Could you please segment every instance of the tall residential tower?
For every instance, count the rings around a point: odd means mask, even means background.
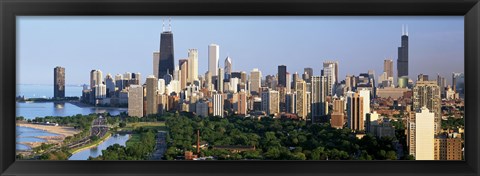
[[[171,30],[171,24],[169,24],[169,29],[165,31],[165,27],[163,27],[163,32],[161,33],[160,42],[160,53],[159,58],[158,73],[157,78],[162,78],[166,75],[168,74],[173,75],[174,67],[174,49],[173,38],[173,34]]]
[[[58,66],[54,68],[54,98],[65,98],[65,68]]]

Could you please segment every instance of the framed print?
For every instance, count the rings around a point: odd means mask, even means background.
[[[475,0],[458,2],[451,0],[429,1],[244,1],[108,1],[90,2],[70,0],[66,1],[1,1],[1,42],[0,141],[0,167],[2,175],[241,175],[249,174],[276,175],[425,175],[478,175],[478,110],[478,84],[479,4]]]

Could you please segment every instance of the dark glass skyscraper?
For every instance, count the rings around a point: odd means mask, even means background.
[[[160,56],[159,63],[158,68],[159,66],[157,78],[162,78],[167,74],[173,75],[174,67],[174,52],[173,37],[173,33],[170,31],[165,31],[161,33],[160,42]]]
[[[54,98],[65,98],[65,68],[57,66],[57,67],[54,68]]]
[[[402,46],[398,47],[398,55],[397,66],[398,78],[402,77],[403,76],[408,76],[408,27],[406,33],[404,31],[402,26],[402,34],[401,41],[401,45]]]
[[[304,74],[303,72],[302,77],[306,82],[311,83],[311,79],[313,75],[313,69],[309,67],[305,68],[304,69]]]
[[[286,85],[286,75],[287,69],[285,65],[279,65],[278,68],[278,85],[281,87],[286,87],[287,83]]]

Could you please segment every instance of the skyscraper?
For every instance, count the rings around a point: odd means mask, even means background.
[[[160,56],[160,52],[158,51],[154,51],[153,54],[153,72],[156,77],[158,77],[159,62]]]
[[[106,91],[107,97],[108,98],[110,98],[112,95],[114,91],[115,93],[115,82],[111,74],[109,72],[105,78]]]
[[[239,93],[238,107],[238,111],[237,114],[240,115],[246,115],[247,113],[247,101],[248,101],[247,99],[246,92],[242,89]]]
[[[397,70],[398,78],[402,77],[403,76],[408,76],[409,69],[408,68],[408,25],[405,33],[405,28],[404,30],[402,25],[401,47],[398,47],[398,51]]]
[[[295,92],[296,87],[296,83],[299,79],[298,73],[296,71],[293,75],[292,73],[292,81],[293,85],[292,83],[292,88]]]
[[[414,155],[416,160],[434,160],[434,141],[435,143],[434,134],[434,113],[431,113],[429,109],[425,107],[421,107],[423,108],[417,110],[415,121],[415,153]]]
[[[429,81],[428,75],[423,74],[419,74],[417,78],[417,81]]]
[[[313,69],[309,67],[305,68],[304,69],[304,75],[302,76],[304,80],[308,83],[311,83],[311,78],[313,75]]]
[[[225,76],[224,75],[225,80],[230,80],[231,76],[232,68],[232,61],[230,57],[227,57],[225,60],[224,64],[224,68]]]
[[[279,91],[269,90],[268,91],[262,92],[261,96],[262,98],[262,104],[261,106],[263,111],[268,115],[277,114],[280,112],[279,109]]]
[[[222,93],[224,92],[223,83],[224,85],[224,79],[223,68],[218,68],[217,84],[217,92]]]
[[[365,130],[364,129],[363,106],[364,106],[363,100],[363,96],[362,98],[359,93],[353,93],[353,95],[347,97],[347,107],[348,123],[348,127],[352,130],[356,132]]]
[[[218,93],[213,95],[213,116],[218,116],[223,117],[223,111],[224,107],[223,103],[224,105],[223,95]]]
[[[174,70],[174,74],[172,75],[173,79],[171,80],[175,80],[180,82],[180,70],[179,65],[176,65]]]
[[[253,93],[259,94],[259,92],[261,85],[261,79],[262,75],[260,70],[258,68],[254,68],[251,72],[250,74],[251,88],[250,90],[252,94]]]
[[[166,86],[165,81],[164,79],[158,79],[158,84],[157,88],[158,90],[157,94],[163,95],[164,94],[166,90]]]
[[[464,97],[464,93],[465,83],[464,73],[452,73],[452,83],[453,89],[456,93],[460,93],[459,94],[462,99]]]
[[[210,44],[208,47],[208,70],[213,78],[213,76],[217,76],[219,61],[219,45],[215,44]]]
[[[339,79],[338,78],[339,72],[338,74],[339,69],[339,65],[338,61],[324,61],[323,64],[324,69],[326,67],[328,67],[328,65],[333,64],[333,68],[334,72],[333,70],[334,75],[332,79],[334,80],[333,82],[334,84],[338,84]]]
[[[305,120],[307,118],[308,110],[307,108],[308,104],[307,94],[306,87],[306,82],[303,80],[299,80],[295,83],[296,97],[296,106],[297,110],[296,112],[298,116],[299,117]]]
[[[362,117],[365,121],[367,113],[370,113],[370,90],[363,88],[360,91],[359,89],[359,94],[362,98],[363,96],[363,111],[362,109],[363,113]]]
[[[214,90],[213,86],[212,85],[212,77],[210,71],[207,71],[205,74],[205,79],[206,79],[205,83],[205,87],[210,91]]]
[[[286,87],[287,84],[286,79],[287,67],[284,65],[279,65],[278,68],[278,86],[281,87]]]
[[[65,98],[65,68],[58,66],[54,68],[54,98]]]
[[[146,84],[146,101],[147,99],[146,108],[146,115],[155,114],[157,114],[157,98],[158,82],[157,78],[154,77],[156,76],[150,75],[151,76],[147,77]]]
[[[118,74],[116,75],[115,76],[115,86],[119,91],[120,89],[120,91],[124,89],[125,87],[123,83],[123,76],[122,74]]]
[[[335,89],[336,76],[335,73],[336,73],[335,68],[335,64],[333,63],[324,62],[323,67],[324,76],[326,76],[327,80],[327,87],[328,85],[327,94],[330,95],[334,95]]]
[[[389,77],[393,77],[393,60],[384,60],[384,72],[386,72],[387,80],[388,78]]]
[[[311,109],[312,115],[312,122],[317,122],[321,116],[325,115],[326,113],[325,108],[326,108],[325,104],[327,93],[326,95],[327,84],[326,77],[324,76],[313,76],[312,79],[312,106],[311,104],[312,111]]]
[[[196,80],[198,80],[198,53],[197,49],[189,49],[188,52],[188,70],[187,83],[192,83]]]
[[[442,117],[441,108],[441,100],[439,86],[438,86],[436,81],[418,81],[414,87],[413,90],[413,107],[414,111],[416,111],[424,107],[425,107],[433,113],[435,114],[435,133],[437,133],[441,131],[441,115]]]
[[[188,70],[189,72],[188,66],[189,68],[188,60],[186,59],[181,59],[179,60],[180,74],[180,86],[182,90],[186,88],[188,79]]]
[[[331,121],[330,121],[332,129],[333,128],[342,129],[345,122],[344,121],[344,107],[345,103],[344,100],[336,99],[334,100],[333,101],[333,111],[331,115]]]
[[[128,115],[134,117],[143,117],[143,87],[139,85],[131,85],[128,91]]]
[[[106,98],[106,85],[102,83],[103,84],[95,85],[94,88],[95,98],[101,99]]]
[[[291,76],[289,72],[286,72],[286,93],[291,93],[291,88],[292,90],[291,85]]]
[[[174,49],[173,34],[171,30],[171,24],[169,24],[169,28],[166,32],[164,29],[166,27],[163,27],[163,31],[164,30],[161,34],[160,41],[160,52],[157,78],[162,78],[167,74],[173,75],[174,67]]]
[[[101,70],[91,70],[90,75],[90,86],[92,90],[95,87],[93,86],[99,85],[103,83],[103,75]]]

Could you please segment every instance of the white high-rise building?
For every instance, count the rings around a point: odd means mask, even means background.
[[[189,83],[193,83],[193,81],[198,80],[198,53],[197,49],[189,49],[188,52],[188,74],[187,78]]]
[[[257,68],[255,68],[251,71],[250,76],[251,86],[250,91],[253,92],[259,93],[259,90],[261,86],[261,80],[262,76],[261,71]]]
[[[234,93],[238,92],[238,89],[237,88],[240,81],[238,78],[231,78],[229,83],[230,83],[229,89],[230,87],[230,92]]]
[[[415,155],[414,155],[416,160],[434,160],[434,145],[435,141],[434,134],[434,120],[435,114],[429,111],[429,109],[423,106],[415,115],[415,151]]]
[[[165,92],[166,87],[165,82],[165,80],[163,79],[158,79],[158,87],[157,85],[158,90],[158,94],[163,95]]]
[[[360,92],[359,93],[360,97],[363,97],[363,118],[364,120],[367,119],[366,116],[367,113],[370,113],[370,90],[363,88],[362,89],[358,91]]]
[[[128,91],[128,115],[134,117],[143,117],[143,95],[144,91],[142,86],[138,85],[131,85]]]
[[[223,102],[223,98],[222,94],[214,94],[213,97],[213,116],[218,116],[223,117],[223,111],[224,107]]]
[[[93,88],[97,85],[99,85],[103,83],[103,75],[101,70],[97,69],[98,70],[92,70],[90,73],[90,87]]]
[[[324,76],[326,76],[327,80],[328,89],[327,90],[327,94],[332,96],[334,94],[335,90],[335,84],[336,80],[335,79],[336,77],[335,72],[336,72],[335,68],[335,64],[331,63],[324,63],[324,67],[323,68],[324,72]]]
[[[158,76],[158,69],[160,57],[160,52],[158,51],[154,51],[153,54],[153,75]]]
[[[328,65],[332,65],[333,63],[333,76],[334,74],[332,81],[333,79],[333,84],[338,84],[339,79],[338,78],[339,74],[338,73],[339,69],[339,65],[338,61],[324,61],[323,64],[323,68],[328,67]]]
[[[176,65],[173,73],[173,80],[181,81],[180,78],[180,70],[179,65]]]
[[[94,86],[95,90],[95,98],[106,98],[106,85],[102,83],[103,84],[96,85]]]
[[[291,83],[292,83],[291,80],[291,76],[289,72],[286,72],[286,93],[291,93],[291,86],[292,88]]]
[[[132,78],[132,73],[130,72],[125,72],[123,76],[124,78],[124,80],[131,80]]]
[[[210,44],[208,47],[208,62],[209,60],[208,70],[211,74],[212,77],[218,75],[219,56],[219,45],[215,44]]]
[[[166,93],[169,95],[174,92],[178,94],[179,94],[181,90],[180,87],[180,82],[176,80],[172,80],[166,87]]]

